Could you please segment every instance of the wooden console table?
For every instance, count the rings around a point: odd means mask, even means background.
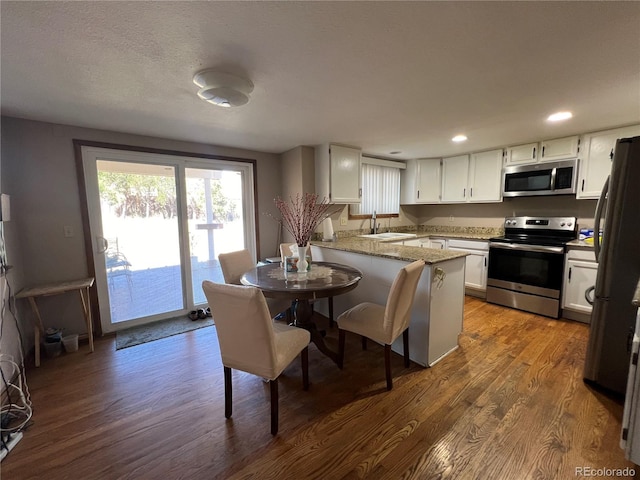
[[[81,299],[84,317],[86,322],[90,351],[94,352],[93,331],[90,305],[89,288],[94,284],[94,277],[84,278],[84,279],[52,283],[29,288],[22,289],[16,296],[16,298],[28,298],[36,318],[36,325],[34,325],[35,341],[35,363],[36,367],[40,366],[40,341],[41,337],[44,333],[44,328],[39,310],[36,303],[36,297],[56,295],[74,291],[78,291]]]

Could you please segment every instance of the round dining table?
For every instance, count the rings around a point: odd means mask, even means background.
[[[311,335],[311,340],[322,353],[338,363],[338,353],[328,348],[324,340],[324,334],[317,327],[313,319],[313,312],[310,301],[317,299],[332,297],[346,293],[356,288],[362,276],[362,271],[346,265],[327,262],[312,262],[308,271],[300,273],[294,272],[288,272],[278,263],[272,263],[258,266],[244,273],[240,280],[242,284],[259,288],[267,298],[286,298],[296,302],[293,325],[308,330]]]

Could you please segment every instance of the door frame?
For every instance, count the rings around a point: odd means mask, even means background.
[[[184,188],[184,168],[195,167],[196,165],[206,167],[208,159],[224,162],[246,164],[251,175],[250,183],[254,188],[244,193],[247,198],[247,219],[252,218],[253,224],[254,238],[247,238],[247,248],[252,251],[260,258],[259,243],[258,200],[257,183],[257,161],[254,159],[172,150],[112,143],[73,139],[74,154],[79,192],[85,251],[88,275],[96,278],[94,247],[94,241],[90,226],[90,217],[83,154],[83,147],[123,151],[130,153],[142,153],[173,157],[171,156],[188,158],[190,165],[184,165],[178,168],[182,173],[178,172],[179,188]],[[95,281],[90,290],[90,297],[94,330],[99,337],[105,333],[102,327],[98,289]],[[180,225],[181,242],[188,234]]]

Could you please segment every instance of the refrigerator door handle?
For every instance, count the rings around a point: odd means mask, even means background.
[[[592,295],[595,289],[595,286],[592,286],[587,289],[586,290],[584,296],[585,294],[585,300],[586,300],[588,304],[593,306],[594,302],[594,299]]]
[[[602,218],[602,214],[609,188],[610,177],[608,176],[605,182],[599,199],[596,206],[594,222],[594,250],[596,262],[599,262],[600,253],[601,249],[600,238],[600,223]]]

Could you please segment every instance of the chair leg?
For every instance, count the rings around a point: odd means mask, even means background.
[[[276,435],[278,431],[278,378],[270,381],[271,405],[271,434]]]
[[[301,352],[302,376],[303,374],[303,388],[306,392],[309,388],[309,384],[308,365],[308,347],[305,347]]]
[[[334,310],[333,297],[329,297],[328,300],[329,321],[329,327],[333,329],[334,323]]]
[[[231,372],[231,368],[224,366],[224,374],[225,396],[225,417],[230,418],[232,414],[232,393]]]
[[[362,350],[367,350],[367,338],[364,336],[362,336]]]
[[[404,360],[405,368],[409,368],[410,366],[409,349],[409,329],[407,328],[403,333],[403,342]]]
[[[393,386],[392,382],[391,369],[391,345],[386,344],[384,348],[385,352],[385,368],[386,376],[387,390],[391,390]]]
[[[345,330],[338,328],[339,334],[339,343],[338,362],[338,366],[341,370],[343,367],[344,360],[345,346]]]

